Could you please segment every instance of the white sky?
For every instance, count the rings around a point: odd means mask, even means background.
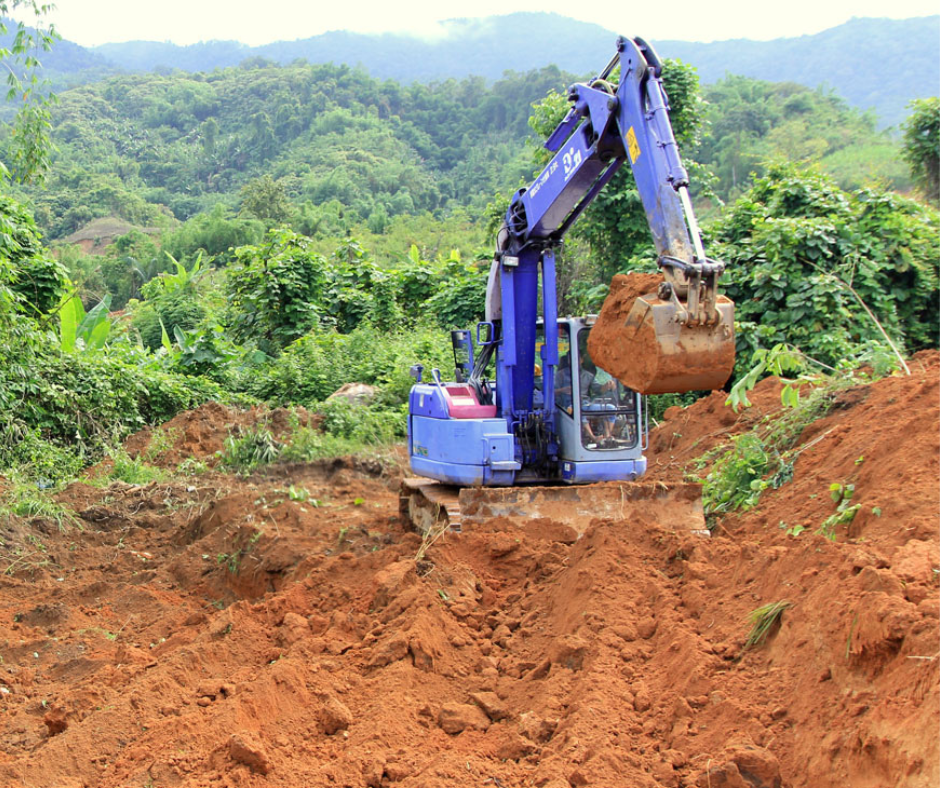
[[[51,17],[63,37],[86,46],[132,40],[172,41],[181,45],[210,40],[235,40],[252,45],[310,37],[327,31],[343,29],[369,33],[410,31],[433,37],[437,20],[498,15],[519,11],[550,11],[603,26],[619,34],[636,35],[655,41],[668,39],[707,41],[735,38],[769,39],[815,33],[842,23],[854,16],[904,18],[937,14],[940,8],[935,0],[788,0],[663,0],[605,3],[603,12],[593,12],[587,3],[556,0],[477,0],[460,3],[435,0],[348,0],[267,0],[261,3],[238,0],[59,0]],[[860,41],[859,45],[875,49],[872,41]]]

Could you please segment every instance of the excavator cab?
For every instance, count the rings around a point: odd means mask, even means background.
[[[590,316],[585,318],[569,317],[558,322],[559,361],[554,380],[555,426],[558,438],[562,480],[569,483],[639,478],[646,471],[646,461],[643,452],[646,447],[647,426],[644,399],[594,363],[588,349],[588,338],[596,317]],[[536,388],[541,384],[537,375]]]

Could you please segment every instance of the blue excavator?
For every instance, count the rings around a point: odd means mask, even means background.
[[[485,320],[473,330],[452,331],[456,371],[453,381],[445,381],[435,368],[426,381],[420,365],[411,369],[417,381],[409,396],[408,439],[411,469],[418,478],[406,480],[402,496],[403,514],[425,530],[445,518],[453,527],[472,515],[515,514],[524,516],[605,514],[623,505],[628,496],[649,497],[649,492],[623,485],[644,475],[647,426],[645,395],[721,388],[730,375],[734,361],[733,304],[716,290],[723,264],[706,257],[688,191],[689,179],[678,152],[661,77],[662,64],[652,47],[640,38],[619,37],[615,54],[595,79],[569,87],[570,110],[544,144],[554,155],[534,181],[513,196],[498,236],[486,292]],[[654,240],[661,277],[654,291],[625,300],[612,291],[599,315],[574,317],[557,314],[555,256],[568,230],[626,161],[630,164]],[[675,494],[690,500],[697,494],[686,490]],[[612,77],[619,64],[619,81]]]

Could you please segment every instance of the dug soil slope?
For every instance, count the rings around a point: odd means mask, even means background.
[[[935,353],[916,357],[911,378],[892,378],[845,392],[829,416],[807,428],[791,482],[765,493],[758,509],[723,519],[709,540],[626,519],[590,521],[583,536],[549,519],[495,520],[442,537],[420,559],[421,539],[398,519],[397,474],[381,464],[349,460],[275,468],[247,479],[210,471],[169,483],[73,485],[59,497],[77,513],[77,523],[9,522],[0,538],[0,785],[67,788],[282,787],[606,786],[731,788],[938,785],[938,514],[940,361]],[[651,438],[651,475],[664,479],[680,477],[691,460],[777,407],[779,387],[767,381],[755,392],[755,408],[736,416],[718,394],[672,413]],[[156,455],[173,468],[185,454],[210,463],[229,425],[247,417],[209,405],[174,420],[175,444]],[[831,541],[815,531],[834,510],[830,484],[854,484],[860,514]],[[745,649],[750,611],[775,601],[789,604],[762,647]],[[148,435],[128,445],[142,452]]]

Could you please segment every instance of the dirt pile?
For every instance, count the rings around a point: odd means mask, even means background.
[[[846,393],[840,407],[807,431],[792,482],[767,493],[760,509],[725,519],[712,539],[695,538],[631,519],[590,521],[581,536],[546,519],[494,519],[439,540],[416,562],[421,540],[398,520],[397,481],[373,465],[345,461],[281,468],[245,479],[210,472],[174,484],[73,486],[61,498],[76,509],[84,529],[31,523],[35,559],[0,576],[0,784],[83,788],[336,785],[360,788],[472,786],[771,788],[775,786],[933,786],[938,782],[938,652],[938,355],[916,358],[910,379],[892,378]],[[652,437],[651,464],[663,477],[759,416],[752,410],[735,417],[710,398],[672,414]],[[833,508],[829,483],[854,483],[860,517],[833,542],[813,532]],[[790,604],[762,647],[745,650],[749,612],[782,599]],[[779,404],[779,387],[768,381],[752,397],[764,413]]]
[[[302,406],[292,409],[278,408],[271,410],[261,407],[246,409],[233,408],[214,402],[208,402],[191,411],[181,413],[165,424],[156,429],[145,428],[127,439],[124,446],[132,458],[142,457],[152,464],[165,468],[176,468],[183,462],[193,460],[205,463],[211,467],[217,464],[217,455],[223,450],[225,439],[231,435],[240,435],[245,429],[260,426],[269,429],[274,437],[280,439],[290,432],[293,426],[314,426],[321,418],[308,412]]]

